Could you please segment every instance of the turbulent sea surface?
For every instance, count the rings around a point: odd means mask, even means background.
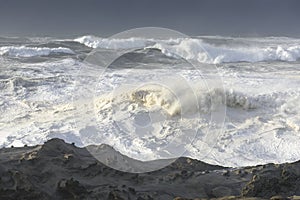
[[[84,36],[73,39],[45,38],[0,38],[0,147],[31,145],[40,144],[51,138],[57,137],[80,146],[92,144],[107,143],[125,155],[142,160],[150,160],[184,155],[210,163],[226,166],[241,166],[261,164],[271,162],[279,163],[300,160],[300,39],[278,37],[256,38],[240,38],[205,36],[186,39],[155,40],[139,38],[119,39],[111,39],[92,36]],[[108,67],[91,65],[89,61],[95,48],[104,55],[108,52],[118,52],[125,49],[136,49],[119,58]],[[225,115],[219,113],[222,123],[215,128],[210,122],[211,116],[215,109],[213,105],[220,103],[227,109]],[[201,65],[195,70],[186,60],[198,60]],[[222,85],[214,84],[214,76],[220,77]],[[211,68],[218,69],[218,74],[212,73]]]

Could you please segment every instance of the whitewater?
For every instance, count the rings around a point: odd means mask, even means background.
[[[171,38],[167,40],[146,39],[142,38],[114,39],[91,36],[83,36],[67,39],[53,38],[14,38],[0,37],[0,147],[20,146],[41,144],[51,138],[57,137],[79,146],[106,143],[127,156],[144,161],[175,156],[187,156],[213,164],[235,167],[262,164],[271,162],[278,163],[297,161],[300,157],[300,39],[283,37],[269,37],[247,38],[212,36],[202,36],[190,38]],[[135,49],[111,64],[109,68],[104,69],[100,66],[91,65],[87,61],[95,49],[104,53]],[[184,60],[195,60],[201,64],[200,73]],[[215,77],[219,77],[223,85],[214,84]],[[219,124],[211,123],[213,117]],[[210,71],[213,67],[218,73]]]

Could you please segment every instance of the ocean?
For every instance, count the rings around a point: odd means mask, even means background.
[[[271,162],[278,163],[298,161],[300,157],[300,39],[283,37],[258,37],[254,38],[211,36],[202,36],[189,38],[151,39],[136,38],[116,39],[91,36],[83,36],[75,38],[65,39],[49,37],[29,37],[25,38],[0,37],[0,147],[17,147],[40,144],[52,138],[61,138],[80,147],[95,144],[109,144],[121,153],[142,161],[187,156],[212,164],[234,167],[262,164]]]

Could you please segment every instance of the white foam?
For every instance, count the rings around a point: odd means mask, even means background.
[[[164,143],[170,143],[173,135],[180,134],[182,130],[200,130],[199,134],[192,144],[185,145],[186,155],[210,163],[228,166],[238,166],[253,165],[271,162],[280,162],[295,161],[300,158],[299,139],[298,133],[299,129],[299,104],[300,91],[276,91],[272,79],[266,77],[256,91],[251,94],[246,91],[244,82],[255,78],[257,74],[253,72],[251,78],[246,78],[237,83],[232,90],[226,90],[227,119],[226,126],[223,133],[220,137],[212,130],[207,130],[207,121],[202,121],[198,118],[188,118],[176,119],[178,111],[181,106],[188,107],[190,112],[198,106],[204,111],[211,108],[210,99],[218,99],[220,94],[217,89],[205,92],[199,90],[197,97],[199,101],[197,106],[190,102],[190,98],[185,98],[182,88],[174,83],[173,93],[164,88],[153,85],[146,85],[133,90],[123,90],[119,93],[111,94],[103,94],[74,106],[82,106],[83,111],[89,105],[96,110],[99,127],[90,128],[88,122],[81,122],[84,113],[78,113],[70,101],[70,98],[66,97],[56,105],[49,105],[42,104],[34,107],[35,99],[28,99],[22,107],[31,106],[16,115],[20,119],[13,119],[13,111],[3,119],[3,126],[0,134],[10,132],[3,135],[0,145],[4,146],[29,144],[30,145],[40,143],[52,137],[59,137],[80,145],[94,144],[107,143],[128,156],[141,160],[158,159],[160,155],[153,153],[157,151],[156,147],[164,147]],[[140,133],[142,129],[133,124],[138,122],[133,117],[145,109],[149,109],[154,123],[151,129],[145,133],[150,134],[150,138],[137,137],[134,133]],[[110,77],[104,77],[102,82],[109,85],[109,80],[115,81],[125,75],[119,70]],[[126,138],[123,132],[116,130],[116,126],[131,130],[130,138]],[[157,114],[161,109],[170,115],[161,120]],[[40,94],[48,99],[54,91],[47,90]],[[89,77],[85,76],[79,86],[84,87],[92,86],[85,83]],[[78,133],[84,130],[90,138],[79,137]],[[270,85],[273,90],[266,90],[259,88]],[[297,88],[297,84],[293,85],[290,79],[289,85]],[[60,90],[67,92],[64,85]],[[190,72],[190,79],[193,79],[193,72]],[[137,70],[135,76],[141,76]],[[168,75],[169,71],[165,70],[164,74]],[[193,91],[197,91],[196,84]],[[69,66],[65,70],[73,68]],[[20,106],[16,109],[21,111]],[[91,139],[86,141],[83,139]]]
[[[187,156],[210,163],[228,166],[240,166],[261,164],[271,162],[292,162],[300,159],[300,117],[299,110],[300,92],[299,87],[300,81],[299,62],[233,63],[219,65],[224,83],[227,109],[224,132],[219,136],[214,129],[209,130],[208,120],[202,118],[207,116],[194,117],[197,106],[202,114],[211,110],[211,100],[225,103],[217,84],[209,90],[204,90],[196,84],[203,78],[193,70],[181,69],[160,63],[159,67],[149,70],[146,63],[142,69],[113,69],[101,78],[96,68],[90,67],[74,59],[60,59],[34,63],[21,63],[16,59],[7,59],[4,55],[0,60],[1,64],[0,79],[0,111],[2,115],[0,121],[0,147],[31,145],[40,144],[53,137],[59,137],[80,146],[91,144],[107,143],[128,156],[142,160],[156,159],[163,155],[156,153],[158,149],[173,141],[172,137],[183,131],[187,133],[198,129],[198,134],[194,141],[183,147]],[[118,40],[105,40],[94,38],[94,42],[87,36],[83,42],[94,48],[130,48],[134,47],[149,48],[159,48],[168,56],[181,56],[187,58],[200,60],[207,63],[248,60],[250,62],[275,59],[294,61],[298,56],[300,43],[286,39],[259,39],[259,45],[248,45],[257,39],[246,40],[238,38],[238,45],[210,43],[204,39],[179,39],[160,41],[138,39]],[[193,90],[198,102],[192,101],[183,82],[178,83],[178,77],[184,77]],[[154,126],[148,129],[141,127],[146,121],[143,114],[145,110],[149,112]],[[157,85],[144,85],[149,82],[156,83],[171,77],[177,79],[165,85],[170,87],[157,87]],[[131,83],[133,89],[111,92],[119,86]],[[178,121],[179,111],[183,106],[187,114]],[[149,138],[141,137],[134,134],[142,132]],[[210,53],[211,57],[205,56],[203,48]],[[127,128],[130,133],[128,138],[124,132]],[[79,137],[84,133],[88,137]],[[159,116],[159,112],[166,114]],[[97,120],[97,125],[92,123]]]
[[[0,54],[1,56],[5,55],[13,57],[28,57],[43,56],[47,56],[51,54],[62,54],[60,53],[67,54],[74,54],[74,53],[71,49],[62,47],[54,48],[40,47],[36,47],[16,46],[2,46],[4,47],[0,47]]]

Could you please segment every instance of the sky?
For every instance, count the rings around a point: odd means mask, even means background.
[[[7,36],[18,36],[22,35],[31,36],[74,36],[90,34],[100,36],[109,36],[113,34],[133,28],[144,27],[161,27],[173,29],[192,36],[203,35],[244,36],[283,36],[300,37],[300,1],[296,0],[0,0],[0,35]]]

